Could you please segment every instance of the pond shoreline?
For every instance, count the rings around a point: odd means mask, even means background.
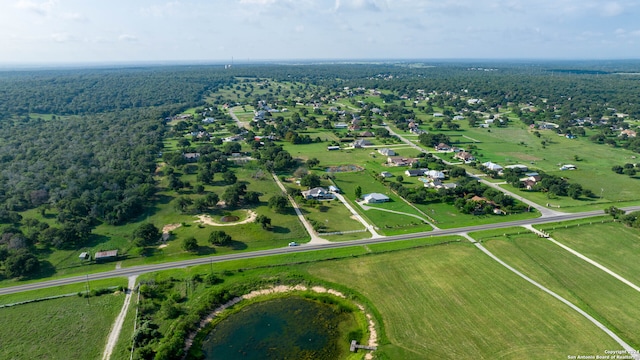
[[[220,306],[215,309],[207,316],[201,320],[197,329],[190,334],[185,341],[184,353],[183,360],[185,359],[198,333],[204,329],[210,322],[228,308],[237,304],[244,300],[247,300],[262,296],[279,293],[287,293],[309,291],[322,294],[327,293],[346,300],[346,296],[340,292],[320,286],[315,286],[309,287],[302,285],[289,286],[281,285],[272,287],[253,291],[249,293],[235,298]],[[374,321],[370,313],[366,312],[364,306],[354,302],[358,309],[364,313],[368,323],[369,338],[368,343],[369,346],[377,346],[378,339]],[[365,355],[365,359],[373,359],[372,353],[370,352]]]

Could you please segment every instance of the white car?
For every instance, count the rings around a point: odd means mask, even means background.
[[[300,245],[296,242],[290,242],[288,245],[290,247],[297,246]]]

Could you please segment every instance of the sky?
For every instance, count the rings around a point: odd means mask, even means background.
[[[187,0],[165,1],[137,0],[0,0],[0,64],[39,64],[137,62],[254,62],[266,60],[483,59],[640,59],[640,0],[630,0],[321,0]]]

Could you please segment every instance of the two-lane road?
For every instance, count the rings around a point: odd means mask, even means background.
[[[461,233],[504,228],[563,221],[593,217],[603,215],[604,211],[598,210],[586,212],[559,215],[533,219],[522,220],[449,229],[441,229],[432,231],[375,238],[332,243],[312,244],[306,244],[295,247],[280,248],[208,257],[164,263],[136,266],[98,273],[13,286],[0,289],[1,295],[83,282],[89,280],[94,280],[129,276],[164,270],[189,267],[190,266],[211,264],[234,260],[253,258],[301,252],[322,250],[396,241],[401,241],[432,236],[454,235]],[[635,211],[640,210],[640,206],[623,208],[627,211]]]

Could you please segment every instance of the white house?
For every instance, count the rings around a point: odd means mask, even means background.
[[[306,199],[313,199],[317,200],[328,199],[333,199],[334,195],[330,193],[325,189],[321,187],[317,187],[306,191],[302,191],[302,196]]]
[[[489,170],[498,172],[502,170],[503,168],[503,167],[499,165],[492,162],[486,162],[482,164],[482,165]]]
[[[385,156],[395,156],[396,154],[397,153],[393,150],[388,148],[382,148],[378,150],[379,153]]]
[[[378,193],[371,193],[369,194],[365,194],[363,197],[364,201],[369,204],[376,203],[381,203],[388,202],[390,199],[386,195]]]
[[[429,170],[424,172],[424,175],[429,178],[433,179],[437,179],[442,180],[440,179],[445,179],[445,175],[443,172],[435,170]]]

